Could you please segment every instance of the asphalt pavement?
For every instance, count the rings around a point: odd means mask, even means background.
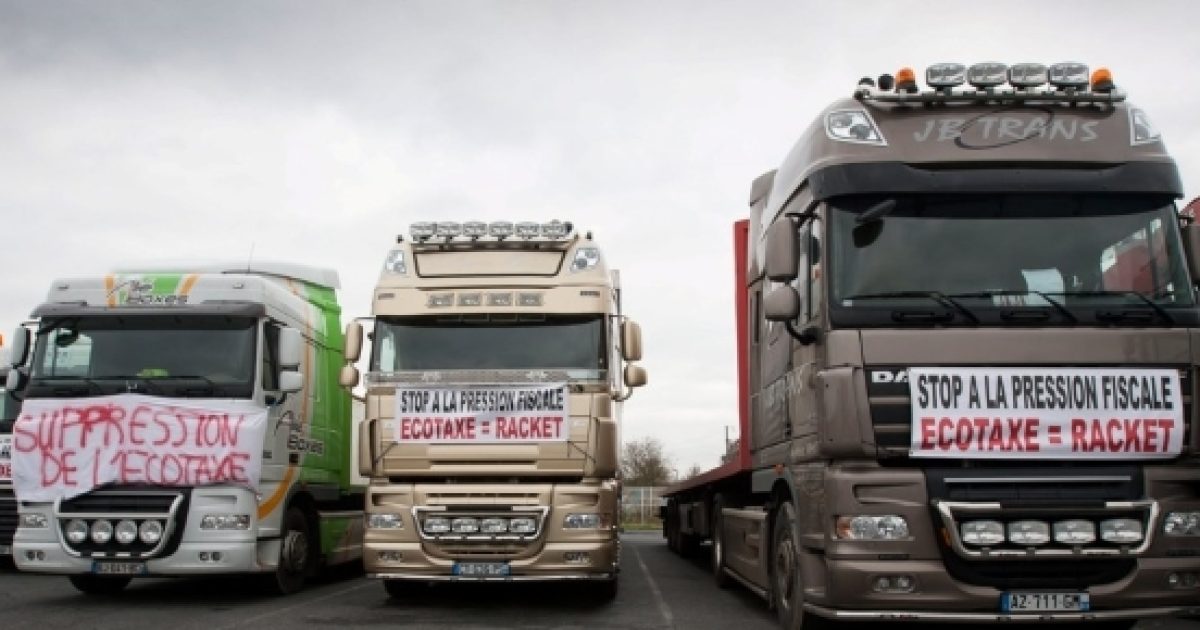
[[[0,569],[0,629],[151,628],[177,630],[218,630],[254,628],[376,628],[394,626],[422,630],[506,628],[553,629],[655,629],[730,628],[738,630],[771,630],[776,628],[774,617],[763,601],[740,587],[718,590],[707,572],[704,559],[684,560],[670,553],[657,532],[629,532],[623,538],[621,587],[616,601],[602,602],[591,596],[585,584],[512,584],[414,585],[402,599],[390,599],[378,581],[368,579],[352,568],[310,585],[304,592],[288,597],[264,596],[250,580],[233,577],[137,580],[117,597],[95,597],[78,594],[65,577],[25,574]],[[1149,620],[1138,627],[1159,630],[1200,630],[1200,620]]]

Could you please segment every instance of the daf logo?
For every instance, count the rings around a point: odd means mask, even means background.
[[[422,372],[421,379],[424,382],[434,382],[441,381],[441,376],[440,372],[430,371]]]
[[[871,382],[877,384],[904,383],[908,383],[908,373],[906,369],[895,370],[897,371],[881,370],[875,370],[871,372]]]

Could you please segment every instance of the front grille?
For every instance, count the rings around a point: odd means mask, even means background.
[[[178,548],[186,521],[190,494],[187,490],[128,489],[124,490],[100,490],[59,502],[55,512],[61,538],[68,552],[81,557],[100,558],[150,558],[168,555]],[[122,544],[114,537],[103,543],[96,542],[91,535],[79,542],[72,542],[67,536],[68,525],[77,520],[85,523],[89,530],[99,521],[106,521],[115,528],[123,520],[131,521],[140,528],[146,521],[156,521],[163,527],[160,540],[145,543],[139,535],[132,543]]]
[[[12,545],[19,520],[17,502],[14,491],[11,487],[0,488],[0,545],[8,546]]]

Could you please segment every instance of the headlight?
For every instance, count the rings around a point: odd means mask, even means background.
[[[1143,529],[1142,524],[1139,520],[1128,518],[1116,518],[1102,521],[1100,525],[1100,535],[1102,540],[1114,543],[1135,543],[1143,540]]]
[[[965,522],[961,525],[960,530],[962,541],[967,544],[978,545],[995,545],[1003,542],[1005,538],[1003,524],[997,521],[981,520]]]
[[[164,532],[163,524],[159,521],[155,520],[147,520],[141,524],[138,531],[139,537],[143,543],[152,545],[156,543],[161,539]]]
[[[469,517],[454,518],[451,522],[451,532],[458,534],[473,534],[479,532],[479,523],[478,519]]]
[[[573,260],[570,267],[571,272],[579,272],[589,270],[595,268],[598,264],[600,260],[600,252],[598,247],[588,247],[584,246],[577,249]]]
[[[1096,530],[1094,522],[1079,519],[1054,522],[1053,527],[1054,541],[1065,544],[1085,544],[1094,542],[1096,538]]]
[[[367,527],[370,529],[402,529],[404,525],[401,514],[385,513],[380,514],[369,514],[367,517]]]
[[[481,533],[492,534],[497,534],[506,532],[508,529],[508,524],[506,520],[502,518],[486,518],[481,521],[480,527]]]
[[[66,524],[64,530],[64,534],[68,541],[74,544],[78,544],[82,543],[88,538],[89,528],[85,521],[78,519],[73,519]]]
[[[90,530],[92,541],[98,544],[105,544],[111,540],[113,533],[113,524],[107,520],[99,519],[92,523]]]
[[[206,514],[201,518],[200,528],[203,530],[245,530],[249,529],[250,523],[250,515],[246,514]]]
[[[43,514],[37,513],[32,513],[30,514],[22,514],[20,518],[20,527],[25,528],[46,528],[48,523],[47,517]]]
[[[564,519],[563,529],[600,529],[607,526],[606,520],[601,514],[586,513],[582,514],[568,514]]]
[[[909,534],[907,522],[903,517],[894,515],[874,516],[860,515],[862,516],[841,516],[836,519],[836,533],[839,538],[855,540],[896,540],[908,538]]]
[[[1050,539],[1050,528],[1048,523],[1040,521],[1029,520],[1014,521],[1007,525],[1008,537],[1011,542],[1018,545],[1039,545],[1046,544]]]
[[[1171,512],[1167,514],[1164,520],[1163,531],[1165,535],[1172,536],[1196,536],[1200,535],[1200,512],[1192,511],[1194,512]]]
[[[871,117],[865,110],[851,109],[853,110],[836,110],[828,112],[825,117],[825,125],[827,137],[832,140],[852,143],[885,146],[887,143]]]
[[[509,525],[509,531],[515,534],[531,534],[535,532],[537,528],[536,519],[529,517],[518,517],[510,520]]]
[[[425,519],[423,526],[424,531],[428,534],[442,534],[449,533],[451,529],[450,520],[443,517],[430,517]]]
[[[138,531],[138,525],[133,521],[125,519],[118,522],[115,528],[114,537],[119,544],[126,545],[133,543],[137,539]]]

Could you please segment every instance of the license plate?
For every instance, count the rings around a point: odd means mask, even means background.
[[[1090,610],[1089,593],[1065,592],[1015,592],[1003,594],[1001,600],[1001,608],[1003,612],[1081,612]]]
[[[139,562],[121,562],[93,561],[92,572],[96,574],[107,575],[141,575],[146,573],[146,564]]]
[[[0,556],[8,555],[12,555],[12,546],[8,545],[0,545]]]
[[[464,562],[460,563],[456,563],[453,568],[453,574],[462,577],[502,577],[510,575],[510,567],[507,563],[497,562]]]

